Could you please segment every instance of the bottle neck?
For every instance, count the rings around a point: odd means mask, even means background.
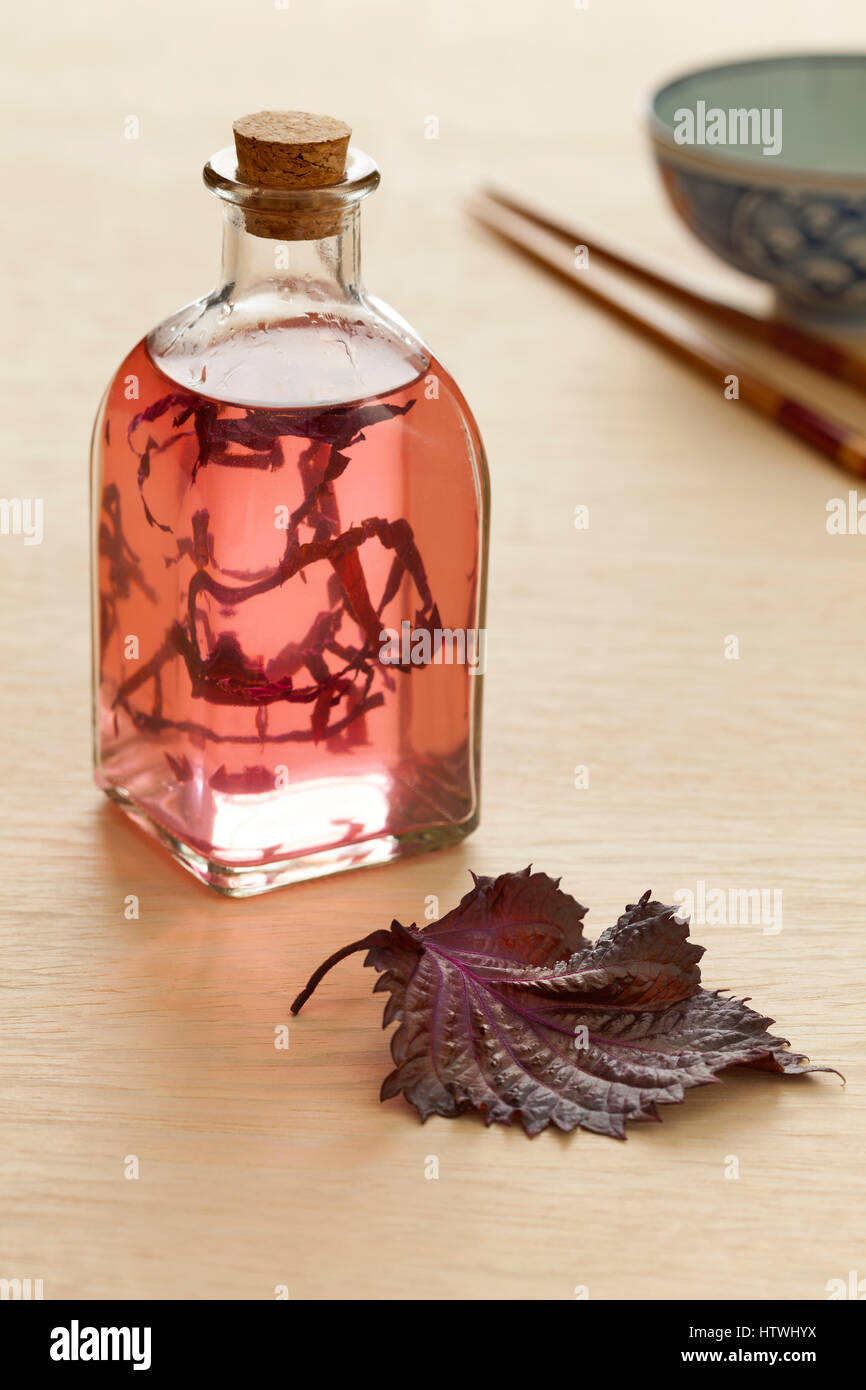
[[[361,152],[350,150],[345,180],[326,187],[284,189],[250,185],[238,179],[234,149],[219,151],[204,168],[204,182],[220,199],[223,222],[222,265],[218,287],[163,321],[147,338],[148,350],[157,367],[184,389],[201,391],[229,404],[287,409],[335,406],[392,393],[415,380],[430,363],[425,348],[404,322],[375,299],[367,299],[361,280],[359,203],[380,181],[375,164]]]
[[[298,309],[334,302],[358,302],[362,293],[360,236],[360,213],[357,205],[346,210],[335,233],[314,239],[279,239],[278,235],[256,235],[249,230],[243,212],[226,202],[223,206],[223,233],[219,296],[224,301],[235,302],[267,294],[290,300]]]

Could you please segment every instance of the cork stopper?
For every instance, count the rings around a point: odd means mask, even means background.
[[[314,190],[329,188],[343,179],[351,129],[346,123],[331,117],[296,111],[264,111],[239,118],[233,124],[239,178],[249,184],[267,189],[312,190],[312,196],[299,198],[292,210],[284,212],[245,211],[246,229],[255,235],[276,239],[314,239],[338,233],[342,225],[342,212],[335,199],[326,195],[316,200]]]

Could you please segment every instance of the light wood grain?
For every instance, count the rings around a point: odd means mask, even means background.
[[[634,113],[636,94],[658,77],[719,52],[860,44],[860,4],[694,6],[693,0],[558,3],[262,4],[157,0],[133,9],[90,0],[76,6],[18,7],[4,62],[6,229],[7,326],[0,495],[45,498],[44,544],[1,538],[4,893],[0,1089],[0,1277],[42,1277],[47,1297],[271,1298],[280,1283],[296,1298],[574,1298],[693,1297],[823,1299],[827,1280],[866,1269],[863,1235],[864,673],[866,537],[827,536],[826,500],[847,495],[848,479],[641,343],[467,222],[458,201],[485,177],[714,276],[720,287],[760,295],[707,258],[664,205]],[[385,176],[365,218],[367,282],[425,334],[462,384],[481,425],[491,461],[494,501],[482,828],[457,851],[239,902],[220,900],[178,870],[102,800],[90,783],[87,440],[100,392],[123,353],[154,322],[207,287],[217,264],[217,215],[198,174],[239,113],[273,106],[326,111],[349,120]],[[296,989],[330,949],[393,918],[420,921],[428,893],[446,910],[468,887],[467,867],[493,874],[534,861],[588,905],[594,935],[649,885],[660,898],[696,883],[783,890],[784,930],[703,926],[706,980],[748,995],[802,1051],[847,1073],[848,1080],[732,1074],[617,1142],[434,1120],[423,1128],[403,1101],[376,1101],[390,1058],[370,975],[353,959],[332,975],[292,1029],[288,1053],[272,1045]],[[784,363],[785,378],[862,421],[865,405]],[[590,790],[573,790],[574,765],[590,766]],[[126,895],[140,895],[141,920],[124,920]],[[128,114],[142,121],[139,141],[122,138]],[[739,636],[740,660],[723,659],[726,635]],[[590,506],[589,531],[572,526],[579,503]],[[123,1178],[128,1154],[139,1156],[140,1180]],[[439,1181],[424,1179],[426,1156],[439,1156]],[[428,115],[439,117],[440,139],[423,138]],[[725,1180],[727,1156],[739,1157],[740,1179]]]

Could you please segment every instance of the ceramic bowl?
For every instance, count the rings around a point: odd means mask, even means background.
[[[866,54],[815,54],[763,58],[696,70],[666,83],[651,96],[646,114],[655,157],[673,207],[698,238],[734,267],[775,287],[783,314],[798,317],[866,321]]]

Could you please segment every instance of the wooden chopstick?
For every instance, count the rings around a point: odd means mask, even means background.
[[[513,211],[568,242],[573,247],[584,246],[588,253],[638,280],[699,311],[709,314],[714,320],[737,328],[746,336],[758,339],[817,370],[866,391],[866,359],[837,344],[783,321],[750,313],[724,300],[705,287],[697,288],[680,273],[668,267],[662,270],[595,240],[576,227],[555,221],[514,196],[494,188],[485,188],[483,196]]]
[[[476,220],[565,280],[596,303],[723,389],[732,375],[738,377],[738,398],[857,477],[866,477],[866,436],[850,426],[785,395],[782,391],[732,359],[730,355],[679,314],[663,305],[647,303],[639,309],[630,306],[619,290],[603,290],[594,284],[590,273],[575,266],[573,247],[555,232],[498,201],[482,196],[470,201],[469,210]]]

